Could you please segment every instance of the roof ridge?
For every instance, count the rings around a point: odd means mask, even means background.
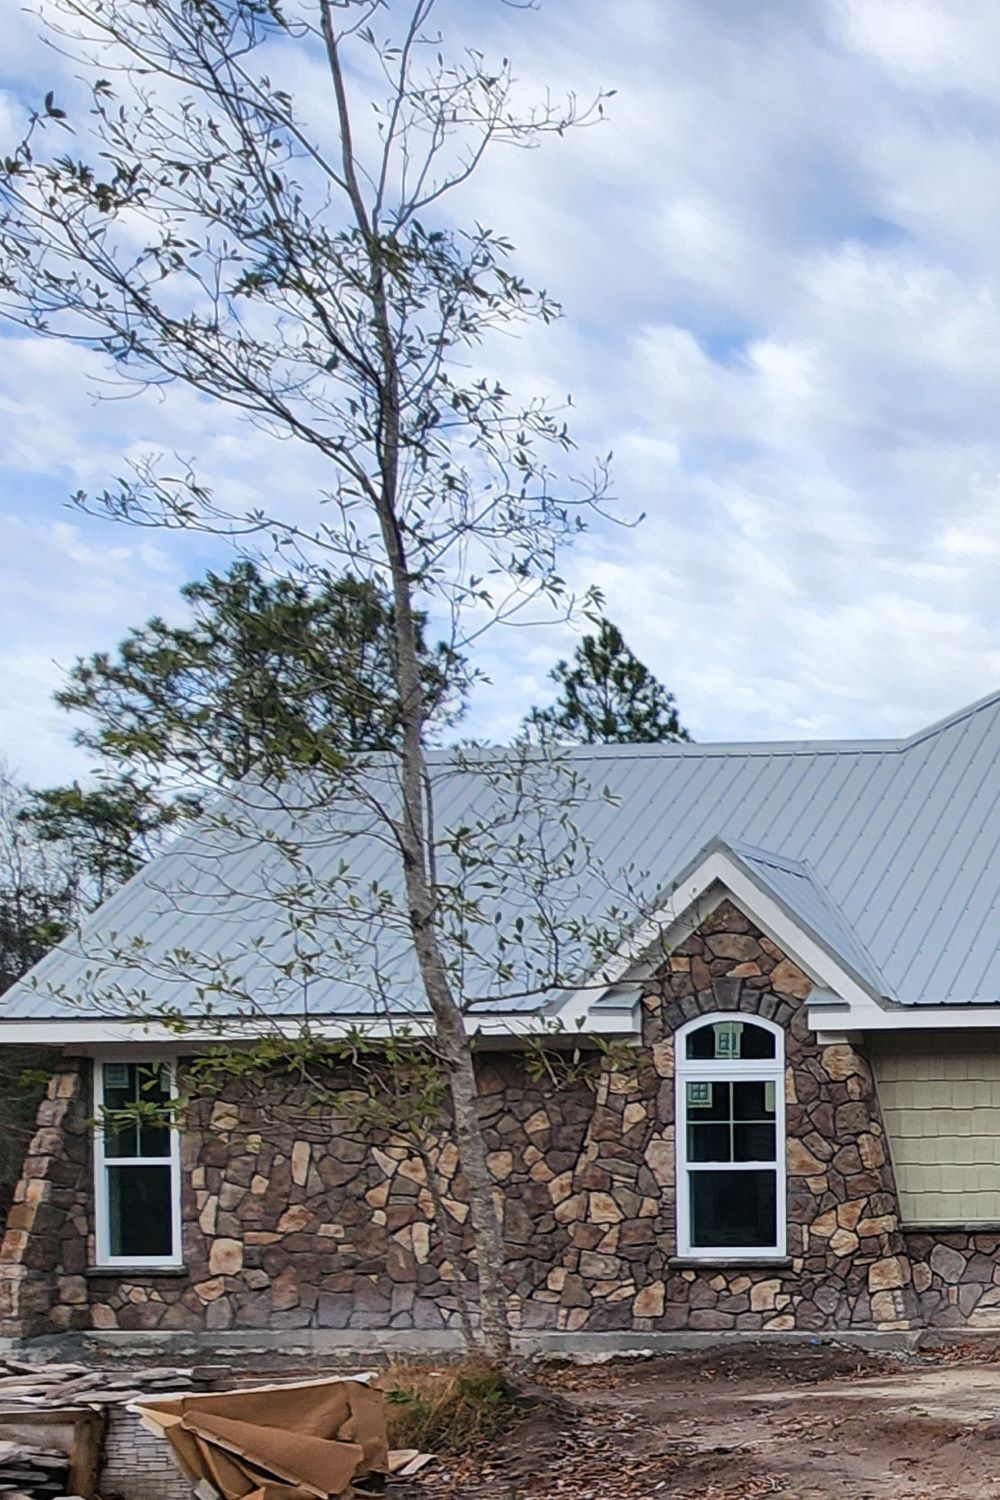
[[[931,737],[962,722],[989,707],[1000,706],[1000,689],[997,689],[960,709],[934,722],[900,742],[900,748],[906,750],[919,745]]]

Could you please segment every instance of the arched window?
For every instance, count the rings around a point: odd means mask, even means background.
[[[780,1257],[785,1253],[784,1047],[781,1029],[760,1017],[735,1014],[711,1014],[685,1025],[676,1032],[677,1208],[678,1254],[691,1258]]]

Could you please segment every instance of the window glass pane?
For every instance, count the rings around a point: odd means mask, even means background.
[[[688,1157],[689,1161],[708,1162],[728,1162],[732,1160],[731,1149],[731,1126],[727,1123],[690,1123],[688,1129]]]
[[[109,1231],[108,1242],[110,1255],[116,1257],[161,1257],[168,1260],[172,1254],[171,1168],[166,1165],[128,1165],[107,1167]]]
[[[732,1108],[730,1082],[689,1082],[686,1086],[686,1099],[689,1118],[692,1122],[715,1121],[727,1121],[731,1118]]]
[[[756,1121],[773,1120],[775,1113],[774,1084],[760,1081],[737,1081],[732,1085],[733,1097],[733,1117],[738,1121]]]
[[[166,1066],[140,1063],[107,1063],[103,1065],[104,1110],[113,1113],[126,1110],[140,1102],[155,1106],[164,1105],[170,1098],[170,1084],[169,1071]],[[138,1156],[167,1158],[170,1154],[169,1128],[154,1121],[108,1120],[105,1126],[105,1155],[109,1158],[126,1158]]]
[[[689,1173],[691,1243],[693,1248],[750,1248],[773,1249],[777,1242],[776,1197],[776,1173],[774,1168],[748,1171],[694,1170]]]
[[[733,1161],[766,1161],[770,1162],[775,1160],[775,1130],[773,1124],[759,1123],[736,1123],[733,1128]]]
[[[691,1060],[727,1060],[732,1061],[775,1058],[775,1035],[762,1027],[746,1021],[718,1022],[703,1026],[688,1034],[686,1041],[686,1057]]]

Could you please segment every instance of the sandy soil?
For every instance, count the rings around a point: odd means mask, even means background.
[[[552,1500],[641,1500],[663,1496],[675,1500],[752,1500],[771,1495],[810,1500],[1000,1500],[1000,1355],[995,1351],[955,1350],[905,1359],[863,1357],[852,1351],[817,1349],[785,1352],[757,1348],[719,1356],[682,1356],[637,1364],[551,1370],[540,1378],[556,1399],[555,1408],[542,1404],[522,1418],[503,1442],[457,1468],[441,1463],[420,1488],[421,1495],[462,1500]]]

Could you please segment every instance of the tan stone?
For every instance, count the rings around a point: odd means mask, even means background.
[[[839,1225],[844,1228],[857,1230],[859,1234],[864,1232],[857,1228],[867,1200],[859,1199],[846,1202],[837,1207],[837,1220]]]
[[[400,1176],[421,1186],[425,1186],[427,1182],[427,1176],[425,1162],[418,1156],[410,1156],[399,1165],[398,1171]]]
[[[464,1224],[469,1214],[469,1205],[465,1202],[445,1196],[441,1201],[447,1213],[460,1224]]]
[[[65,1304],[72,1305],[85,1304],[88,1299],[87,1286],[83,1277],[76,1275],[58,1277],[57,1288],[59,1301]]]
[[[243,1246],[239,1241],[229,1238],[219,1238],[212,1242],[209,1258],[209,1269],[213,1276],[237,1275],[243,1267]]]
[[[251,1178],[250,1191],[253,1196],[262,1196],[266,1193],[269,1183],[267,1177],[262,1174],[256,1174]]]
[[[674,1178],[675,1162],[674,1140],[662,1134],[649,1141],[644,1154],[646,1164],[656,1180],[662,1186],[672,1185]]]
[[[572,1194],[573,1174],[572,1170],[567,1170],[551,1178],[548,1188],[553,1204],[560,1204]]]
[[[868,1278],[869,1290],[873,1292],[899,1288],[903,1286],[905,1278],[902,1264],[899,1258],[895,1256],[890,1256],[874,1263],[869,1267]]]
[[[211,1115],[211,1129],[216,1132],[229,1132],[237,1128],[239,1121],[239,1115],[237,1107],[231,1103],[223,1100],[218,1100],[213,1105]]]
[[[766,1311],[772,1309],[775,1304],[775,1299],[780,1290],[781,1284],[777,1278],[756,1283],[751,1289],[750,1296],[750,1304],[753,1311]]]
[[[836,1211],[830,1210],[818,1216],[809,1226],[809,1233],[819,1238],[829,1239],[837,1229],[838,1221]]]
[[[311,1158],[311,1148],[309,1143],[298,1139],[293,1146],[291,1158],[291,1173],[293,1183],[299,1186],[306,1186]]]
[[[835,1044],[823,1048],[821,1055],[821,1063],[828,1076],[834,1081],[842,1081],[862,1071],[857,1054],[849,1044]]]
[[[729,1288],[730,1294],[735,1296],[741,1294],[751,1286],[751,1280],[748,1276],[742,1275],[734,1278]]]
[[[486,1158],[488,1167],[495,1180],[502,1182],[507,1180],[513,1172],[514,1160],[512,1152],[505,1150],[490,1152]]]
[[[838,1257],[844,1257],[853,1253],[859,1248],[859,1240],[857,1234],[850,1230],[839,1227],[831,1237],[829,1243],[831,1252]]]
[[[459,1162],[459,1154],[457,1146],[451,1142],[447,1142],[441,1148],[437,1163],[437,1168],[441,1175],[450,1179],[456,1172]]]
[[[654,1043],[651,1049],[654,1069],[659,1077],[668,1079],[674,1077],[674,1045],[672,1039]]]
[[[626,1104],[623,1115],[623,1131],[626,1132],[645,1121],[647,1117],[646,1106],[637,1100]]]
[[[415,1258],[419,1264],[425,1264],[429,1257],[430,1241],[430,1233],[429,1224],[418,1222],[412,1226],[412,1247]]]
[[[765,1329],[773,1331],[786,1331],[794,1328],[795,1324],[795,1320],[793,1316],[788,1314],[782,1314],[771,1319],[765,1322],[763,1326]]]
[[[857,1143],[859,1152],[865,1168],[871,1170],[881,1167],[886,1159],[884,1144],[881,1139],[873,1134],[866,1133],[859,1135]]]
[[[278,1242],[283,1236],[273,1231],[260,1231],[248,1230],[244,1237],[246,1245],[268,1246]]]
[[[52,1189],[52,1184],[50,1180],[45,1178],[29,1178],[24,1183],[20,1201],[30,1204],[36,1204],[47,1201],[50,1197]]]
[[[803,1000],[808,998],[812,987],[810,979],[790,960],[784,957],[771,972],[770,981],[773,989],[779,993]]]
[[[651,1197],[644,1196],[641,1201],[639,1209],[639,1218],[655,1217],[660,1212],[660,1205],[658,1201]]]
[[[555,1292],[561,1292],[565,1284],[566,1278],[568,1274],[567,1268],[559,1266],[550,1271],[547,1277],[546,1283],[548,1288]]]
[[[559,1317],[560,1323],[565,1331],[576,1332],[583,1328],[586,1324],[589,1314],[589,1309],[585,1308],[560,1309]]]
[[[787,1144],[787,1162],[789,1174],[793,1176],[807,1176],[823,1172],[823,1165],[803,1143],[794,1137],[789,1137]]]
[[[879,1325],[899,1319],[902,1311],[898,1294],[890,1289],[874,1292],[871,1299],[871,1312],[873,1320]]]
[[[525,1122],[524,1129],[527,1134],[536,1134],[551,1129],[551,1123],[545,1110],[539,1109]]]
[[[557,1222],[564,1224],[573,1222],[583,1218],[586,1208],[586,1193],[576,1193],[556,1204],[554,1211],[554,1216]]]
[[[882,1215],[882,1216],[863,1218],[857,1224],[857,1233],[863,1238],[892,1233],[898,1228],[895,1215]]]
[[[220,1277],[217,1277],[194,1284],[193,1290],[198,1298],[205,1303],[213,1301],[224,1295],[226,1289],[224,1280]]]
[[[536,1160],[531,1166],[528,1174],[531,1181],[537,1183],[547,1183],[551,1181],[555,1175],[544,1159]]]
[[[218,1197],[210,1194],[206,1199],[198,1218],[199,1227],[202,1233],[210,1238],[216,1231],[218,1204]]]
[[[744,962],[737,965],[728,971],[727,977],[732,978],[740,978],[757,977],[761,975],[762,971],[759,964],[755,962]]]
[[[610,1194],[603,1192],[592,1192],[589,1196],[588,1218],[590,1222],[597,1224],[607,1224],[620,1222],[624,1216],[616,1201]]]
[[[390,1188],[390,1184],[387,1180],[383,1180],[365,1193],[365,1200],[372,1208],[384,1208],[388,1200]]]
[[[279,1233],[283,1234],[296,1232],[305,1228],[310,1222],[313,1216],[308,1207],[303,1204],[291,1205],[281,1216],[276,1226]]]
[[[399,1164],[396,1158],[385,1151],[373,1146],[371,1152],[373,1159],[385,1176],[391,1179],[395,1174]]]
[[[90,1309],[90,1315],[92,1326],[99,1330],[115,1330],[118,1325],[117,1315],[108,1304],[98,1303],[92,1305]]]

